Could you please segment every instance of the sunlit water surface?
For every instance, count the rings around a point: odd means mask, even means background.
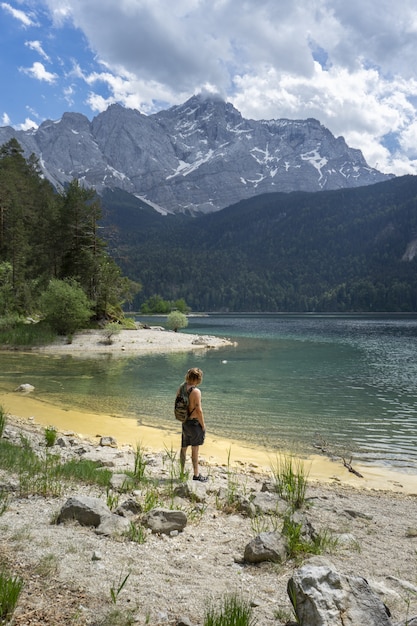
[[[1,353],[0,390],[10,391],[23,381],[35,385],[35,396],[50,403],[82,410],[128,417],[163,428],[173,423],[173,396],[187,369],[192,366],[202,367],[204,374],[202,388],[205,416],[210,433],[276,449],[313,452],[315,444],[325,445],[330,451],[362,462],[395,467],[417,472],[417,316],[372,316],[272,315],[214,315],[191,318],[186,332],[226,336],[238,341],[236,347],[182,354],[154,355],[134,357],[88,359],[12,353]],[[163,320],[152,318],[151,324],[160,324]]]

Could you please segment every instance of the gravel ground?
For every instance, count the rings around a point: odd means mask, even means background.
[[[106,494],[90,487],[64,484],[60,497],[19,497],[18,477],[0,471],[0,493],[9,490],[8,508],[0,517],[0,562],[25,581],[13,621],[14,626],[61,625],[126,626],[130,624],[177,624],[182,617],[192,624],[202,624],[208,603],[216,603],[228,592],[237,592],[252,603],[257,625],[284,624],[293,616],[285,587],[292,573],[302,561],[289,560],[284,564],[265,563],[252,566],[243,562],[244,547],[261,529],[272,528],[273,518],[266,516],[253,520],[225,505],[224,495],[232,488],[247,495],[259,492],[264,482],[270,478],[248,463],[235,468],[207,465],[202,469],[210,476],[202,503],[176,499],[174,504],[187,512],[188,522],[183,532],[173,536],[147,534],[145,543],[96,535],[94,530],[75,523],[56,525],[54,521],[61,507],[70,495],[80,494],[99,496],[106,502]],[[381,491],[356,489],[338,482],[326,484],[308,482],[306,514],[315,530],[335,541],[328,541],[326,556],[341,573],[362,576],[377,590],[391,611],[393,623],[417,614],[417,496]],[[21,433],[31,441],[34,448],[43,451],[43,429],[11,415],[4,436],[17,441]],[[147,453],[147,476],[158,482],[160,490],[165,491],[170,481],[170,467],[165,453]],[[113,471],[132,463],[132,451],[125,447],[113,455]],[[53,451],[67,457],[75,454],[75,449],[88,444],[73,439],[71,449],[54,447]],[[150,492],[144,487],[134,495],[143,504]],[[109,451],[90,444],[97,454],[109,455]],[[127,575],[128,579],[113,603],[112,598]],[[130,494],[119,494],[120,502]]]

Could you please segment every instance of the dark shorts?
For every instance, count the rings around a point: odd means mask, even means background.
[[[203,444],[205,437],[205,433],[197,419],[187,420],[182,424],[182,440],[181,447],[183,448],[189,446],[198,446]]]

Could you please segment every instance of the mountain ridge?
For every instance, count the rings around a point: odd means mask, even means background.
[[[58,189],[76,178],[102,195],[106,189],[120,189],[142,200],[161,213],[187,213],[192,215],[214,212],[253,196],[269,192],[316,191],[370,185],[393,177],[368,166],[360,150],[350,148],[342,137],[336,137],[318,121],[312,118],[305,120],[246,120],[234,106],[216,97],[193,96],[185,103],[147,116],[134,109],[127,109],[115,103],[90,121],[81,113],[64,113],[59,121],[44,121],[37,130],[17,131],[9,127],[0,127],[0,145],[15,137],[28,157],[32,152],[38,159],[43,173]]]

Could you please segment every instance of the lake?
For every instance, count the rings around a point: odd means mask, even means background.
[[[174,393],[189,366],[199,366],[204,372],[202,391],[205,416],[209,433],[272,449],[311,453],[317,445],[325,446],[330,452],[366,464],[381,465],[417,473],[417,315],[265,315],[214,315],[190,317],[187,332],[225,336],[236,341],[238,346],[206,351],[137,357],[78,359],[74,357],[11,353],[1,353],[0,391],[9,391],[25,381],[35,385],[35,396],[49,403],[86,411],[126,417],[162,428],[172,426]],[[141,316],[141,320],[156,325],[166,320]]]

